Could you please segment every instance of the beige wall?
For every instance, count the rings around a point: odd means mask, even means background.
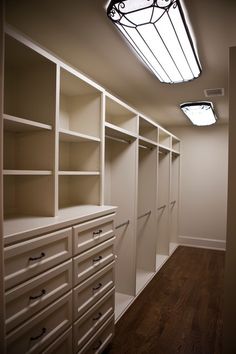
[[[217,125],[209,127],[187,127],[175,128],[169,129],[182,139],[181,181],[180,227],[179,232],[181,243],[198,246],[218,248],[224,248],[226,236],[227,200],[228,148],[228,126],[224,125]]]
[[[228,191],[228,207],[227,230],[227,244],[226,259],[225,282],[225,291],[224,302],[225,306],[224,323],[224,354],[236,354],[236,337],[235,339],[236,331],[236,164],[235,160],[236,144],[236,69],[236,47],[230,48],[230,60],[229,83],[229,168]]]

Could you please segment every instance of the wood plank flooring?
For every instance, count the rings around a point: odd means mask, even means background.
[[[192,354],[222,354],[222,314],[223,292],[224,259],[225,253],[221,251],[185,247],[180,246],[160,271],[153,279],[117,324],[115,335],[112,345],[105,352],[111,354],[137,354],[141,353],[156,354],[173,354],[177,353]]]

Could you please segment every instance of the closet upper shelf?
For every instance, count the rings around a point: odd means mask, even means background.
[[[128,141],[133,141],[137,138],[137,134],[133,133],[108,122],[105,122],[105,134],[107,137],[111,137]]]
[[[61,128],[59,131],[60,140],[66,142],[81,142],[90,141],[99,142],[102,140],[99,138],[88,135],[80,133],[74,132],[70,130]]]
[[[139,145],[143,146],[147,148],[153,149],[153,148],[157,147],[157,143],[152,141],[152,140],[145,138],[141,136],[139,136]]]
[[[3,115],[4,123],[4,129],[8,131],[20,132],[33,131],[48,130],[52,130],[52,125],[45,124],[27,119],[17,117],[6,114]]]

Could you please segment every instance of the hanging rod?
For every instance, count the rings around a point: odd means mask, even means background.
[[[166,207],[166,205],[163,205],[159,207],[158,206],[158,210],[165,209]]]
[[[115,229],[117,229],[121,227],[129,224],[130,222],[128,219],[127,221],[115,227]]]
[[[140,148],[152,150],[152,148],[150,147],[144,146],[146,145],[139,144],[139,146]]]
[[[151,214],[151,210],[147,212],[139,216],[138,215],[138,219],[142,218],[146,216],[149,216]]]
[[[131,144],[131,140],[127,140],[119,138],[114,137],[107,135],[105,135],[105,137],[111,140],[112,140],[124,143]]]

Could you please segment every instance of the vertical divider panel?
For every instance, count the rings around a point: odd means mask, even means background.
[[[179,154],[173,153],[172,151],[171,155],[171,159],[170,188],[170,253],[172,253],[177,246],[178,242],[178,230],[179,214],[178,216],[179,210],[179,188],[180,166],[180,159]]]
[[[60,99],[60,67],[57,63],[56,76],[56,94],[55,123],[54,133],[55,139],[55,144],[54,148],[55,150],[54,171],[54,195],[55,211],[55,215],[58,215],[59,207],[59,173],[58,175],[59,167],[59,119]]]
[[[100,156],[100,204],[103,205],[104,205],[105,193],[105,113],[106,97],[104,92],[102,92],[101,95],[101,137]]]

